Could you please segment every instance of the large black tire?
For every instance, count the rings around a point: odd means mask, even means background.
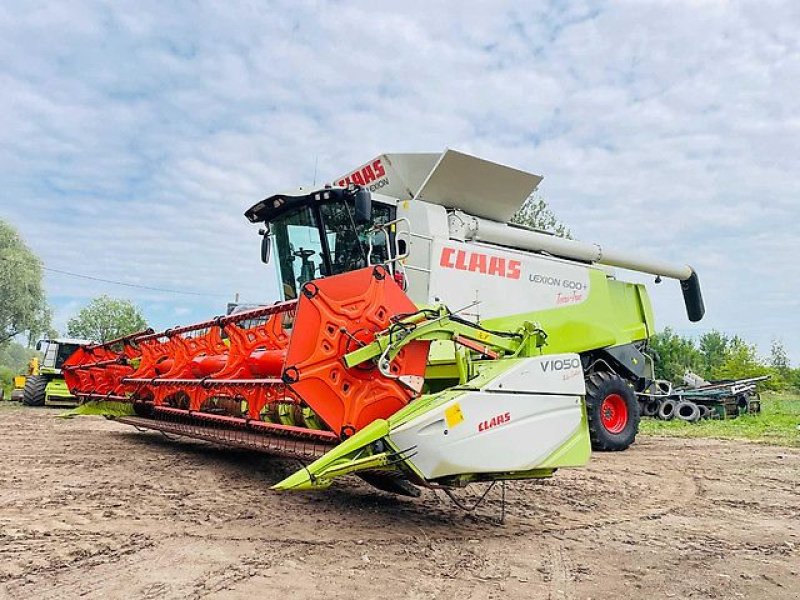
[[[601,451],[619,451],[627,449],[635,440],[640,419],[640,407],[633,391],[626,381],[618,375],[606,372],[595,372],[588,376],[586,383],[586,405],[591,444],[593,449]]]
[[[39,375],[27,376],[23,393],[23,397],[22,401],[24,405],[31,406],[44,406],[45,402],[45,391],[48,381],[46,377]]]
[[[677,419],[692,423],[695,422],[701,418],[701,411],[697,404],[690,401],[684,400],[677,404],[675,408],[674,414]]]
[[[677,405],[676,401],[672,399],[666,399],[661,402],[657,415],[659,419],[666,421],[673,419],[675,415],[675,409]]]
[[[659,400],[656,398],[649,398],[643,403],[641,414],[648,417],[654,417],[657,415],[660,404]]]

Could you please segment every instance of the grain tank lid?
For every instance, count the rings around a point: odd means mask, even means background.
[[[542,177],[449,149],[441,153],[386,153],[333,181],[334,185],[345,185],[352,183],[366,186],[371,191],[400,200],[416,199],[450,208],[456,208],[479,217],[504,222],[511,218],[530,194],[535,190]]]
[[[537,175],[452,150],[448,149],[443,153],[415,196],[416,199],[450,208],[456,208],[475,216],[501,222],[509,221],[538,186],[543,177]]]

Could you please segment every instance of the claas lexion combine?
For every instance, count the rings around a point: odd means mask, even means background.
[[[246,210],[245,217],[261,226],[263,262],[273,262],[282,301],[159,332],[145,331],[100,345],[84,345],[70,357],[63,370],[72,393],[83,400],[123,403],[132,410],[117,419],[136,426],[299,459],[303,467],[273,487],[279,490],[322,489],[341,476],[354,473],[379,489],[418,496],[420,487],[450,488],[474,482],[549,477],[558,468],[585,465],[592,449],[623,450],[633,442],[639,423],[638,397],[653,387],[653,363],[646,350],[654,319],[645,286],[616,279],[613,266],[680,281],[689,320],[701,320],[704,310],[697,274],[689,267],[648,260],[508,223],[539,183],[541,177],[447,149],[442,154],[385,154],[323,188],[274,195]]]

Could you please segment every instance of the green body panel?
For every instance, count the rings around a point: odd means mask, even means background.
[[[591,455],[591,444],[588,427],[585,405],[581,424],[571,437],[566,441],[539,465],[539,468],[552,469],[563,467],[570,467],[583,466],[588,462]]]
[[[54,376],[48,383],[45,389],[45,404],[56,406],[73,406],[78,404],[77,400],[70,392],[65,380],[60,376]]]
[[[525,321],[534,322],[547,332],[547,343],[543,350],[545,354],[569,352],[579,353],[601,348],[626,344],[647,339],[654,330],[653,311],[644,285],[612,280],[602,270],[590,269],[590,292],[586,300],[579,304],[486,320],[481,323],[487,328],[503,331],[513,331]]]
[[[652,306],[645,286],[611,279],[600,269],[589,269],[590,279],[590,293],[586,300],[579,304],[483,320],[480,324],[488,329],[499,331],[516,331],[525,323],[534,323],[547,333],[547,338],[544,346],[521,350],[520,356],[532,356],[540,354],[579,353],[646,340],[655,330]],[[459,377],[454,344],[450,342],[433,342],[425,376],[434,389],[441,388],[443,384],[436,385],[436,379],[451,382]]]
[[[353,472],[367,469],[372,470],[386,466],[388,459],[386,452],[374,453],[371,448],[375,442],[387,436],[389,431],[388,422],[382,419],[378,419],[351,437],[344,441],[317,460],[272,487],[276,490],[299,490],[324,489],[330,485],[333,478]]]

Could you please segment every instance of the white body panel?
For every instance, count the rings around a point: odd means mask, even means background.
[[[392,430],[389,435],[392,442],[401,451],[409,450],[414,464],[426,478],[431,479],[460,474],[526,471],[535,468],[575,434],[583,423],[583,379],[578,356],[571,354],[527,359],[482,390],[470,391],[419,417]],[[542,370],[541,364],[556,360],[566,364],[567,368]],[[538,393],[539,388],[549,390],[561,390],[561,393]]]
[[[483,319],[579,304],[587,299],[589,294],[589,269],[596,269],[608,273],[606,268],[530,252],[472,241],[460,241],[452,238],[448,224],[448,213],[443,207],[418,201],[400,201],[397,206],[397,216],[408,220],[411,226],[407,259],[403,261],[407,282],[407,293],[414,302],[421,305],[443,303],[454,310],[475,304],[463,315]]]
[[[334,179],[333,185],[344,186],[351,184],[362,185],[371,191],[400,200],[407,200],[413,198],[439,159],[441,154],[435,153],[392,153],[381,155],[346,174]]]
[[[467,313],[484,319],[580,304],[589,297],[589,266],[558,259],[479,244],[437,239],[431,245],[431,269],[427,303],[442,303],[454,309],[476,303]]]
[[[572,353],[550,355],[523,360],[516,366],[510,369],[494,379],[482,389],[486,391],[511,392],[524,393],[585,395],[585,381],[583,375],[583,371],[579,355]]]
[[[527,197],[531,195],[541,181],[542,177],[466,154],[448,149],[440,154],[432,153],[393,153],[381,155],[347,174],[334,179],[333,184],[341,186],[352,184],[363,185],[372,191],[401,200],[416,199],[448,208],[459,207],[472,214],[499,221],[509,220]]]

